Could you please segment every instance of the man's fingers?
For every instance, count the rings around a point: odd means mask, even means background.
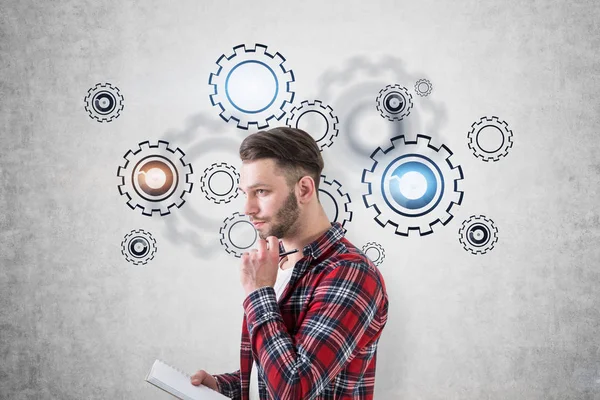
[[[266,255],[267,251],[267,243],[265,240],[261,239],[259,239],[258,242],[258,257],[262,259]]]
[[[277,237],[275,236],[270,236],[267,239],[268,244],[269,242],[269,253],[271,254],[276,253],[278,256],[279,254],[279,241]]]
[[[199,371],[192,375],[191,378],[191,383],[195,385],[199,385],[203,380],[205,377],[207,373],[203,370],[199,370]]]

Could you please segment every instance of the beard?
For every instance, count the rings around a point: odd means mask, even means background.
[[[270,236],[274,236],[280,239],[292,232],[295,225],[298,219],[300,212],[297,202],[297,199],[293,190],[291,190],[283,205],[278,211],[274,219],[275,223],[268,231],[258,232],[260,238],[264,240]]]

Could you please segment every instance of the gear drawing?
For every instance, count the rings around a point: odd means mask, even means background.
[[[433,88],[433,87],[430,81],[426,79],[420,79],[416,82],[415,87],[415,92],[420,96],[428,96],[431,92]]]
[[[109,122],[119,117],[120,113],[124,108],[124,98],[117,87],[112,85],[109,83],[97,83],[95,86],[89,89],[87,94],[84,98],[84,107],[91,119],[95,119],[99,122]]]
[[[334,138],[338,135],[339,131],[338,126],[338,117],[333,114],[333,110],[329,105],[324,106],[320,100],[315,100],[312,102],[306,101],[302,101],[300,106],[293,108],[290,112],[290,114],[286,121],[286,126],[294,128],[299,128],[299,123],[303,116],[305,116],[311,113],[319,115],[325,122],[325,127],[324,132],[314,132],[311,128],[309,131],[310,134],[320,134],[320,137],[315,137],[315,139],[321,151],[322,151],[324,147],[330,147],[333,143]]]
[[[509,150],[513,145],[513,134],[505,121],[499,120],[497,116],[487,117],[484,116],[478,121],[472,124],[471,129],[467,134],[468,140],[468,147],[472,150],[474,155],[486,162],[492,161],[496,162],[502,157],[506,156]]]
[[[375,242],[369,242],[363,246],[361,250],[373,262],[375,266],[380,266],[385,258],[385,252],[382,246],[379,244]],[[375,251],[378,254],[374,258],[368,255],[369,250]]]
[[[192,171],[192,166],[184,161],[185,154],[179,148],[171,149],[168,142],[159,140],[157,145],[150,145],[149,141],[139,143],[139,149],[135,151],[129,150],[124,156],[126,161],[124,165],[118,167],[117,176],[120,180],[118,187],[120,194],[128,198],[127,205],[132,209],[141,208],[143,215],[152,216],[154,212],[159,212],[161,216],[169,214],[172,207],[181,207],[185,202],[184,197],[186,193],[191,193],[193,185],[190,178]]]
[[[383,89],[381,89],[376,100],[376,107],[382,117],[386,118],[391,121],[399,121],[408,116],[413,105],[412,100],[412,96],[405,87],[397,84],[392,85],[388,85]]]
[[[472,215],[469,219],[465,220],[459,230],[459,241],[465,250],[470,252],[475,255],[480,254],[484,254],[492,250],[495,244],[498,240],[498,230],[493,221],[490,219],[482,215],[477,216]]]
[[[462,203],[464,193],[458,190],[459,182],[464,178],[462,168],[454,165],[451,159],[452,153],[444,144],[438,148],[431,144],[431,137],[419,134],[414,142],[407,140],[403,134],[391,139],[392,146],[385,150],[380,147],[372,153],[371,158],[374,162],[370,170],[364,168],[361,181],[367,185],[368,193],[363,195],[363,200],[366,207],[376,211],[375,220],[382,228],[389,224],[395,227],[395,234],[408,237],[411,230],[415,230],[422,236],[433,233],[433,226],[439,223],[446,225],[453,217],[453,208]]]
[[[238,258],[240,258],[244,252],[248,252],[250,248],[254,245],[258,237],[258,233],[246,215],[236,212],[224,220],[223,225],[220,229],[220,243],[224,246],[226,251]],[[246,243],[240,243],[240,236],[244,236],[244,232],[246,237],[241,239]],[[233,237],[235,237],[238,243],[234,243]],[[247,240],[249,236],[252,240]]]
[[[239,195],[238,187],[240,178],[239,174],[234,167],[229,165],[226,163],[213,163],[210,167],[205,169],[204,173],[200,181],[202,191],[205,195],[206,198],[214,202],[215,204],[228,203]],[[225,186],[228,188],[218,187],[220,182],[213,182],[216,181],[222,181],[225,180]],[[223,178],[226,174],[227,178]]]
[[[209,82],[213,89],[210,99],[213,106],[217,106],[221,109],[220,116],[226,122],[233,120],[237,122],[237,127],[241,129],[248,129],[249,125],[256,125],[258,129],[267,128],[272,119],[280,120],[285,114],[287,105],[293,103],[294,95],[292,85],[295,80],[293,72],[284,66],[285,58],[279,53],[271,54],[267,52],[267,46],[257,43],[254,49],[248,48],[244,44],[233,47],[234,53],[229,56],[223,55],[217,60],[218,70],[210,75]]]
[[[319,199],[323,204],[324,196],[333,203],[334,211],[333,210],[334,215],[328,215],[331,222],[339,222],[342,226],[345,232],[347,233],[346,224],[352,220],[353,213],[350,209],[350,205],[351,201],[349,195],[341,190],[341,184],[337,180],[327,181],[326,175],[321,175],[321,179],[318,191],[320,192]]]
[[[124,239],[121,244],[121,251],[127,261],[137,265],[141,264],[144,265],[148,262],[153,259],[157,250],[156,241],[152,235],[142,229],[132,231],[124,237]]]

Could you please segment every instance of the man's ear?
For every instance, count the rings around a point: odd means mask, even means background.
[[[314,181],[311,176],[306,175],[299,180],[296,186],[296,195],[300,203],[308,203],[314,194],[316,195],[315,190],[315,185]]]

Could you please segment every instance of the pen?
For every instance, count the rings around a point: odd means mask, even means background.
[[[295,249],[287,252],[281,253],[280,252],[279,257],[281,257],[291,254],[298,252],[298,249]]]

